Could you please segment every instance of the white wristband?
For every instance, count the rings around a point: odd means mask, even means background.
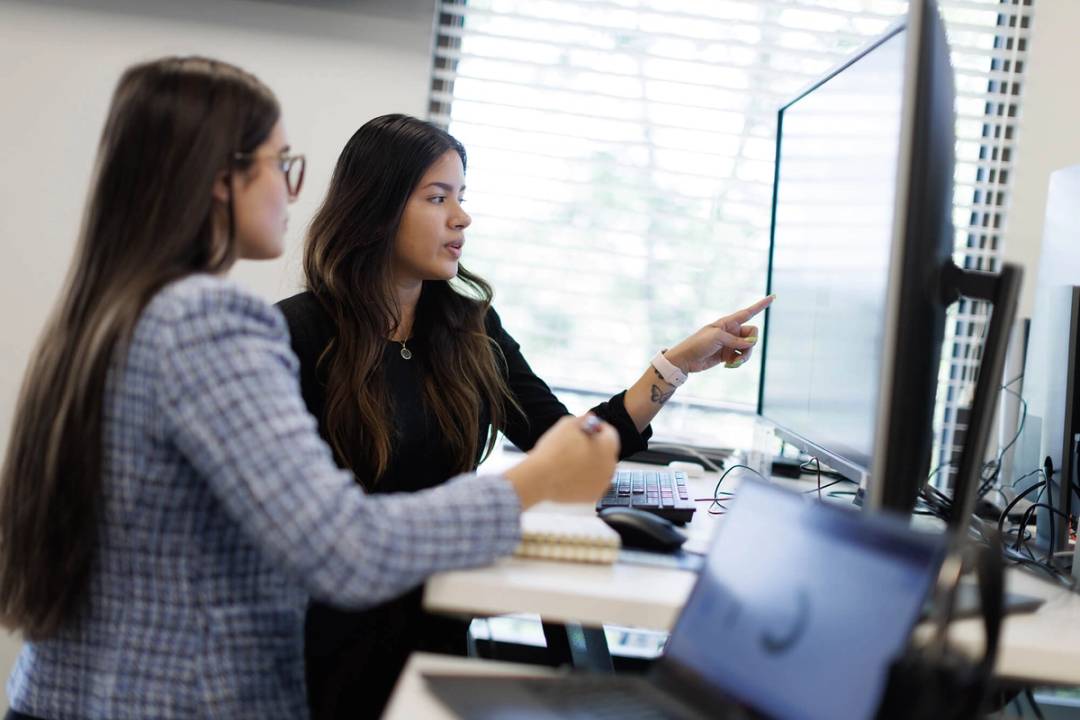
[[[676,388],[684,384],[688,378],[688,375],[672,363],[666,359],[662,350],[656,354],[651,361],[652,366],[664,381]]]

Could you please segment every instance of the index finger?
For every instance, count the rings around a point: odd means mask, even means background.
[[[744,323],[762,311],[772,303],[776,295],[770,295],[753,304],[732,314],[729,318],[739,323]]]

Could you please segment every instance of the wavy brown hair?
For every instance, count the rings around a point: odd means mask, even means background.
[[[204,58],[167,58],[128,68],[115,90],[98,148],[96,164],[80,237],[64,288],[34,352],[21,389],[0,479],[0,618],[32,639],[49,637],[77,610],[87,593],[98,535],[105,468],[103,412],[108,369],[123,351],[147,302],[167,283],[193,273],[224,271],[235,259],[230,203],[228,233],[214,231],[223,210],[212,201],[213,185],[221,173],[245,166],[232,160],[236,152],[251,152],[268,137],[281,114],[275,97],[257,78],[234,66]]]
[[[340,463],[351,469],[370,490],[389,467],[393,444],[392,405],[381,363],[386,340],[396,331],[401,319],[392,274],[393,246],[407,201],[426,171],[449,150],[457,153],[466,166],[465,148],[447,132],[407,115],[387,115],[370,120],[351,137],[339,157],[326,198],[311,223],[305,248],[304,265],[307,286],[335,322],[336,336],[318,361],[327,386],[323,423]],[[481,439],[481,413],[486,412],[495,430],[504,429],[508,409],[520,410],[506,383],[505,359],[484,328],[493,293],[490,285],[461,266],[454,281],[424,281],[412,332],[424,337],[437,364],[419,356],[412,361],[424,363],[424,403],[438,425],[457,472],[470,471],[495,442],[495,432]]]

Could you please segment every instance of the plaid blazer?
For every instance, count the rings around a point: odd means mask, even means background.
[[[513,550],[519,538],[520,503],[511,485],[499,476],[464,476],[432,490],[408,495],[365,496],[350,473],[339,470],[303,403],[286,326],[280,312],[226,279],[196,274],[166,286],[144,309],[125,353],[118,352],[106,383],[102,515],[89,590],[84,607],[53,638],[25,644],[6,687],[14,710],[44,718],[302,718],[307,716],[302,649],[304,612],[309,597],[347,607],[365,607],[403,593],[435,571],[484,564]]]

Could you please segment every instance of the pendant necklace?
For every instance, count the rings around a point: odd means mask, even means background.
[[[401,344],[400,355],[404,360],[410,360],[413,356],[412,352],[407,348],[405,340],[401,340],[397,342]]]

